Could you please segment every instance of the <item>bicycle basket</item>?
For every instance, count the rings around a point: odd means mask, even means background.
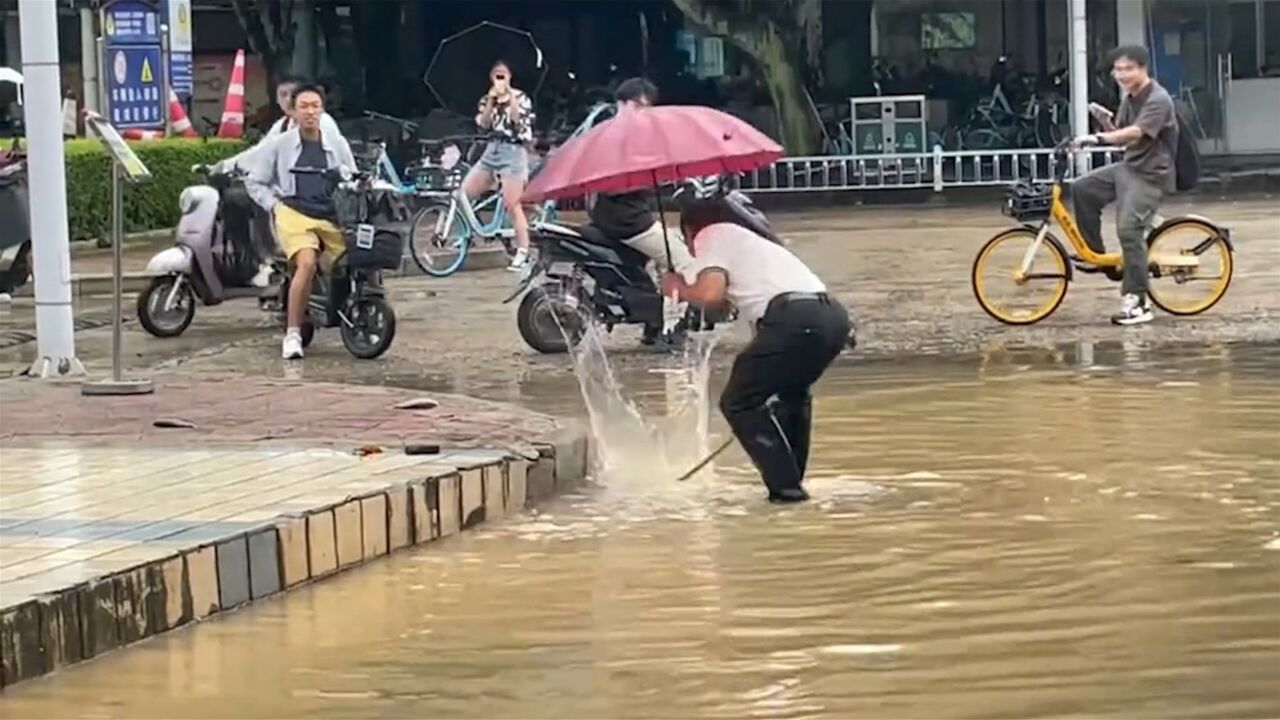
[[[401,267],[405,243],[401,234],[390,230],[373,228],[369,225],[353,227],[344,233],[347,244],[346,263],[349,268],[394,270]]]
[[[454,191],[461,187],[465,174],[463,170],[457,166],[451,169],[447,169],[434,165],[417,167],[411,173],[416,190],[426,192]]]
[[[1007,194],[1003,210],[1005,214],[1020,222],[1028,222],[1044,220],[1049,217],[1052,198],[1050,187],[1042,184],[1036,184],[1024,181],[1012,186]]]

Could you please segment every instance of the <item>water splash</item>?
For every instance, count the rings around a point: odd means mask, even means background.
[[[590,322],[571,354],[591,427],[597,477],[612,484],[625,484],[629,481],[651,482],[658,477],[674,478],[692,466],[709,451],[709,383],[711,354],[718,340],[717,331],[690,333],[682,351],[656,370],[666,377],[665,412],[646,415],[620,384],[610,364],[604,342],[604,330],[596,323]]]

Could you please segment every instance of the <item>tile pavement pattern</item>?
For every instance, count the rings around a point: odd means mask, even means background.
[[[489,520],[516,513],[582,480],[588,467],[585,435],[560,429],[545,417],[492,403],[444,397],[432,412],[390,409],[408,394],[380,388],[319,387],[327,399],[354,413],[364,398],[363,417],[381,421],[391,431],[357,433],[357,443],[410,441],[426,436],[442,442],[438,455],[411,455],[391,450],[361,456],[337,445],[320,421],[313,429],[295,419],[290,441],[233,442],[236,433],[259,434],[262,426],[239,427],[207,418],[211,431],[171,431],[167,442],[140,421],[185,398],[161,386],[146,412],[117,404],[111,421],[100,414],[90,443],[80,444],[72,398],[50,399],[57,391],[36,391],[45,408],[69,418],[60,435],[48,420],[21,419],[22,431],[5,407],[0,423],[0,683],[8,685],[324,577],[400,549],[432,542]],[[507,434],[525,432],[543,422],[520,443],[534,452],[514,452],[510,446],[477,447],[456,425],[469,423],[480,432],[507,413]],[[274,392],[252,393],[274,383],[245,382],[222,386],[226,410]],[[465,421],[467,402],[482,417]],[[411,433],[404,418],[417,416],[419,426]]]

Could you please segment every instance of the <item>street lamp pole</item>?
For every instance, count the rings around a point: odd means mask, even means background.
[[[1088,111],[1090,66],[1088,50],[1086,0],[1070,0],[1070,45],[1071,51],[1069,68],[1070,76],[1072,133],[1076,138],[1089,134],[1089,116]],[[1077,155],[1077,171],[1083,174],[1088,170],[1088,156],[1084,153]]]
[[[34,279],[35,308],[38,354],[30,375],[43,378],[58,378],[83,374],[84,370],[75,353],[64,156],[61,115],[61,87],[57,27],[57,3],[46,0],[19,0],[19,18],[25,91],[25,126],[27,137],[27,159]]]

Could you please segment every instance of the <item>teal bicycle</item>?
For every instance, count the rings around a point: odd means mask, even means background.
[[[514,253],[513,240],[515,234],[509,212],[502,201],[500,191],[492,192],[473,201],[459,190],[444,196],[435,196],[416,214],[410,232],[409,245],[414,261],[425,274],[435,277],[446,277],[458,271],[463,265],[472,247],[481,242],[501,242],[509,255]],[[572,138],[613,115],[615,104],[597,104],[566,139]],[[548,200],[540,205],[537,212],[529,215],[530,230],[556,221],[556,203]],[[532,172],[537,173],[537,161]]]
[[[435,277],[447,277],[462,267],[471,248],[479,242],[501,242],[508,255],[514,254],[513,240],[515,233],[510,214],[502,200],[500,191],[492,192],[474,202],[459,190],[450,194],[447,199],[434,199],[417,213],[410,231],[410,249],[416,263],[425,274]],[[537,213],[529,217],[531,227],[555,220],[555,202],[549,201],[542,204]]]

